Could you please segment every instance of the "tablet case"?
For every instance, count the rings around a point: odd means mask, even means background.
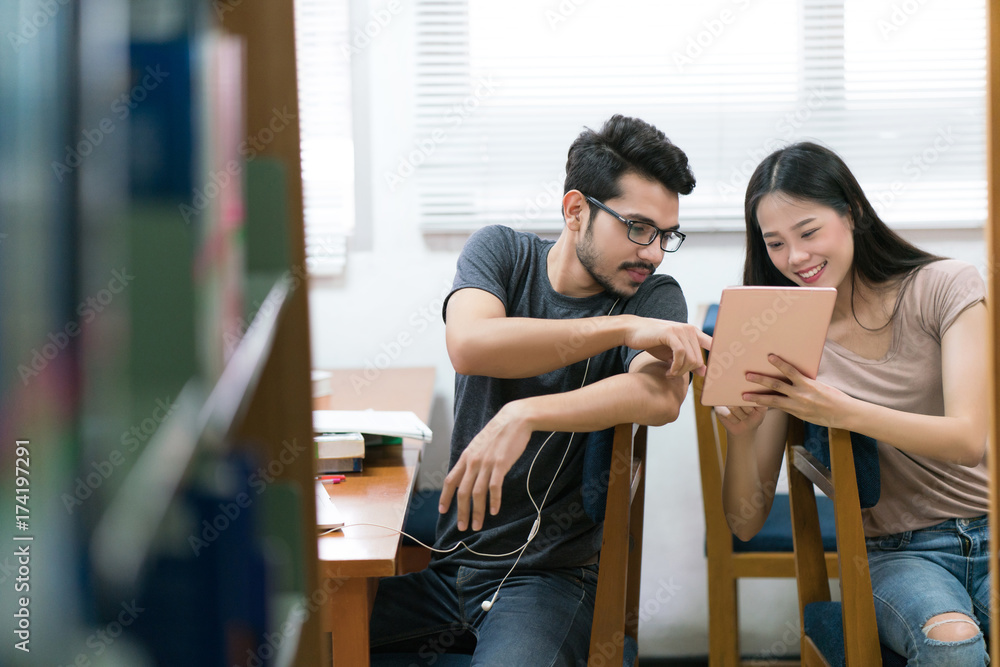
[[[769,353],[777,354],[810,378],[816,378],[837,293],[834,287],[773,287],[749,286],[724,288],[720,301],[706,373],[702,402],[705,406],[748,406],[753,404],[741,399],[744,392],[763,393],[763,387],[745,380],[745,373],[752,372],[779,378],[781,373],[766,359]]]

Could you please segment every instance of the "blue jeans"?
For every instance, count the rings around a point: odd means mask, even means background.
[[[370,623],[370,641],[373,652],[412,653],[432,663],[434,656],[448,652],[473,653],[473,665],[500,665],[575,666],[586,665],[597,580],[597,565],[547,570],[515,570],[506,580],[489,612],[482,611],[481,602],[491,599],[506,571],[434,564],[423,571],[380,580]]]
[[[989,530],[986,516],[969,519],[952,519],[931,527],[866,540],[880,641],[908,659],[909,667],[928,665],[980,666],[989,664],[984,634],[989,632],[990,614],[989,566]],[[946,642],[928,638],[923,629],[929,619],[937,615],[957,611],[979,623],[980,632],[970,639],[956,642]]]

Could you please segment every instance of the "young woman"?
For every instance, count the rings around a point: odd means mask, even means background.
[[[745,197],[746,237],[745,285],[831,286],[839,290],[818,377],[812,381],[775,355],[773,377],[749,373],[747,379],[776,394],[745,394],[756,405],[718,410],[730,437],[724,484],[724,502],[733,532],[744,541],[758,532],[769,511],[782,458],[788,413],[811,423],[859,432],[877,440],[882,490],[877,505],[863,512],[880,640],[915,665],[984,665],[987,654],[983,633],[989,631],[989,614],[986,440],[988,409],[984,342],[987,330],[984,282],[974,266],[925,253],[897,236],[879,218],[845,163],[832,151],[811,143],[799,143],[772,153],[755,169]],[[764,493],[764,506],[742,501]],[[747,507],[759,507],[749,517]]]

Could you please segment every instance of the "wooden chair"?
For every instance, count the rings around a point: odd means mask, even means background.
[[[853,450],[850,432],[829,428],[829,469],[804,446],[804,429],[801,421],[790,417],[786,450],[800,613],[802,664],[808,667],[817,666],[876,667],[882,665],[906,665],[906,659],[879,645]],[[819,532],[814,485],[834,501],[841,602],[832,602]]]
[[[595,667],[610,665],[633,665],[637,660],[637,636],[639,617],[639,586],[640,582],[645,480],[644,469],[647,439],[647,426],[620,423],[615,429],[611,459],[594,617],[592,624],[588,666]]]
[[[639,617],[639,590],[641,562],[644,494],[644,462],[646,451],[647,427],[626,423],[614,427],[608,476],[603,536],[588,662],[589,667],[630,666],[637,664],[637,636]],[[423,665],[462,667],[471,664],[471,655],[451,654],[377,654],[379,667]],[[437,502],[427,503],[436,512]]]
[[[713,409],[702,405],[701,400],[704,378],[694,375],[692,399],[694,403],[706,528],[706,548],[709,603],[709,664],[713,667],[734,667],[755,662],[742,660],[739,641],[738,580],[744,578],[792,578],[796,577],[792,538],[792,523],[787,512],[789,500],[786,494],[777,494],[772,509],[761,535],[745,543],[734,538],[727,522],[722,504],[722,477],[727,448],[726,431],[716,420]],[[837,565],[834,541],[827,539],[827,553],[820,547],[821,571],[829,577],[837,577]],[[832,505],[828,502],[822,507],[826,537],[832,536]],[[798,662],[790,660],[766,663],[793,665]]]

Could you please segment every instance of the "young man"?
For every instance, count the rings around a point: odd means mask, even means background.
[[[435,557],[427,571],[381,581],[370,625],[373,652],[415,652],[429,658],[445,650],[474,653],[477,665],[575,665],[587,662],[602,525],[587,512],[592,499],[604,491],[584,488],[583,471],[601,457],[598,432],[626,421],[658,426],[673,421],[685,396],[691,371],[704,372],[701,350],[711,339],[687,322],[687,308],[679,286],[670,276],[654,274],[665,253],[677,250],[684,237],[678,231],[678,195],[690,193],[695,183],[684,153],[654,127],[638,119],[614,116],[597,132],[587,129],[570,146],[562,207],[566,226],[555,243],[501,226],[486,227],[471,236],[459,259],[456,279],[444,308],[448,352],[457,373],[451,467],[441,495]]]

